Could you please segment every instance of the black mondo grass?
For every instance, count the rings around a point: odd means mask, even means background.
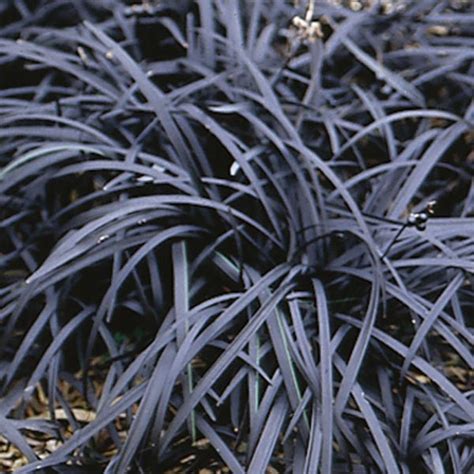
[[[473,299],[474,293],[474,107],[472,102],[474,9],[468,0],[436,0],[367,2],[263,0],[126,1],[10,0],[0,3],[0,471],[5,472],[159,472],[309,473],[388,472],[466,473],[474,471]]]

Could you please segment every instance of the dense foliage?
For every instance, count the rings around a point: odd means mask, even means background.
[[[473,103],[474,13],[472,2],[439,0],[364,2],[257,0],[152,1],[134,4],[120,0],[11,0],[0,2],[0,309],[0,434],[24,455],[19,474],[64,464],[88,465],[106,472],[198,472],[200,468],[256,474],[267,472],[472,472],[474,465],[473,319],[474,267]],[[39,454],[31,440],[40,435],[57,442],[49,455]],[[47,414],[33,412],[42,400]]]

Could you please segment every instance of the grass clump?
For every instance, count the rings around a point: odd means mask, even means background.
[[[474,224],[472,64],[473,11],[468,2],[424,0],[413,2],[314,2],[210,0],[155,2],[40,0],[34,2],[11,0],[0,5],[0,193],[1,207],[0,306],[1,366],[0,435],[22,454],[4,468],[25,473],[73,464],[102,472],[269,472],[469,472],[473,467],[472,435],[474,430],[472,328]]]

